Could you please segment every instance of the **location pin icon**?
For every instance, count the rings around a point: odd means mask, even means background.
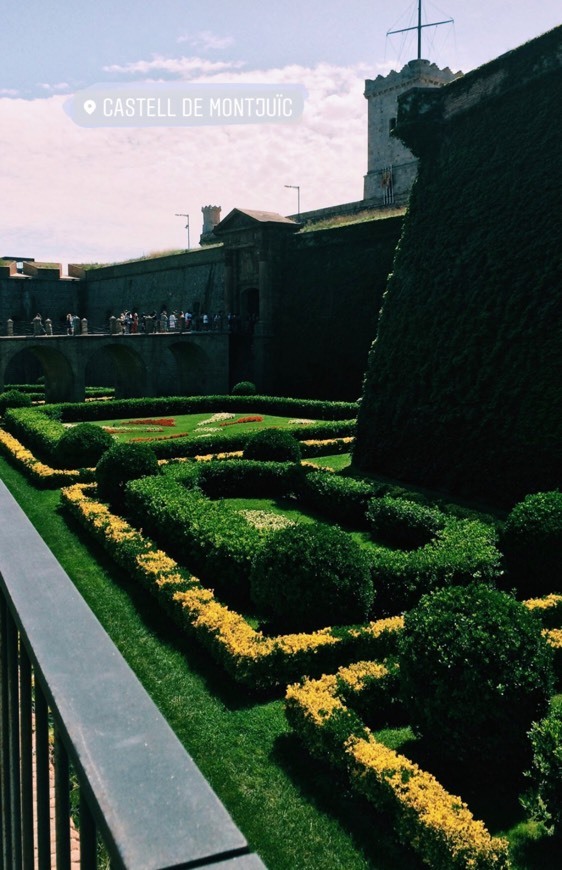
[[[94,112],[96,108],[96,104],[94,100],[90,99],[89,99],[84,102],[83,107],[85,111],[88,115],[90,115]]]

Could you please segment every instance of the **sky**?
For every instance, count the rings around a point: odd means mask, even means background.
[[[189,214],[191,248],[197,244],[202,230],[202,205],[220,205],[223,218],[235,207],[295,214],[298,185],[302,212],[361,199],[367,164],[367,103],[363,96],[364,81],[400,68],[417,53],[415,32],[388,36],[386,32],[416,25],[418,0],[162,0],[158,1],[85,0],[3,0],[1,5],[0,98],[0,256],[30,257],[47,262],[110,262],[187,247],[186,219],[176,213]],[[179,83],[189,87],[207,83],[222,85],[302,85],[306,94],[302,117],[291,123],[214,124],[175,126],[82,127],[68,113],[69,98],[94,84]],[[422,56],[444,67],[467,72],[562,23],[561,0],[439,0],[439,4],[423,0],[423,23],[454,19],[454,23],[423,29]]]

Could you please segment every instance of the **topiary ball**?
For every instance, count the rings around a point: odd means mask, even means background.
[[[91,423],[81,423],[66,430],[58,441],[57,448],[57,455],[58,465],[62,468],[88,468],[96,465],[105,451],[111,448],[114,443],[112,436],[101,427]]]
[[[255,384],[249,381],[241,381],[233,386],[231,393],[232,395],[243,396],[251,396],[256,395],[257,390]]]
[[[0,415],[3,415],[7,408],[28,407],[32,406],[32,400],[29,396],[17,390],[13,389],[14,390],[8,390],[0,394]]]
[[[300,524],[282,529],[270,535],[254,559],[250,579],[251,597],[261,613],[271,619],[282,631],[310,631],[330,625],[362,623],[368,618],[374,595],[368,560],[364,551],[341,529],[322,525]]]
[[[418,605],[406,614],[399,647],[401,693],[415,732],[423,737],[436,753],[449,763],[459,762],[490,771],[508,763],[517,771],[527,759],[529,750],[527,734],[532,722],[542,717],[546,712],[553,685],[552,651],[542,633],[540,623],[527,608],[512,596],[484,584],[474,583],[465,587],[451,587],[423,596]]]
[[[526,497],[512,509],[501,532],[499,546],[504,555],[505,564],[508,571],[508,580],[514,582],[523,597],[530,597],[547,593],[562,591],[562,493],[557,491],[535,493]]]
[[[125,486],[128,481],[147,476],[160,474],[161,470],[154,452],[149,445],[127,443],[115,445],[105,452],[96,466],[95,475],[99,496],[109,502],[113,506],[119,509],[123,507]]]
[[[280,429],[263,429],[250,437],[244,448],[243,455],[245,459],[261,461],[300,462],[301,456],[301,447],[297,439],[288,431]]]

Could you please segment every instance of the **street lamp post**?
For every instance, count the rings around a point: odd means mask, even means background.
[[[296,189],[297,191],[297,198],[298,208],[297,215],[300,216],[300,186],[294,185],[284,185],[286,189],[287,188]]]

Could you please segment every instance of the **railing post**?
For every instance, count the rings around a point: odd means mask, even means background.
[[[23,644],[20,644],[20,734],[21,758],[21,795],[22,831],[22,856],[24,870],[33,870],[34,866],[33,796],[33,778],[32,709],[32,680],[31,663]]]
[[[8,615],[6,623],[8,680],[8,711],[9,719],[8,730],[11,821],[12,863],[14,870],[21,870],[21,810],[20,797],[21,791],[20,768],[19,713],[18,645],[18,636],[16,627],[12,618]]]
[[[56,728],[54,747],[55,769],[55,818],[56,864],[57,870],[70,870],[70,811],[69,788],[69,766],[68,755]]]
[[[8,610],[4,599],[0,595],[0,705],[1,713],[0,728],[0,747],[1,751],[0,766],[0,799],[1,803],[2,867],[10,868],[12,860],[12,838],[10,784],[9,768],[10,764],[9,741],[8,666],[8,637],[7,622],[9,618]]]
[[[39,870],[50,870],[51,863],[50,858],[51,849],[50,826],[50,803],[48,713],[47,703],[41,690],[36,682],[35,691],[35,741],[36,763],[36,801],[38,866]]]
[[[97,862],[97,847],[96,826],[92,814],[83,794],[83,790],[81,787],[80,792],[79,814],[80,820],[80,870],[96,870]]]

